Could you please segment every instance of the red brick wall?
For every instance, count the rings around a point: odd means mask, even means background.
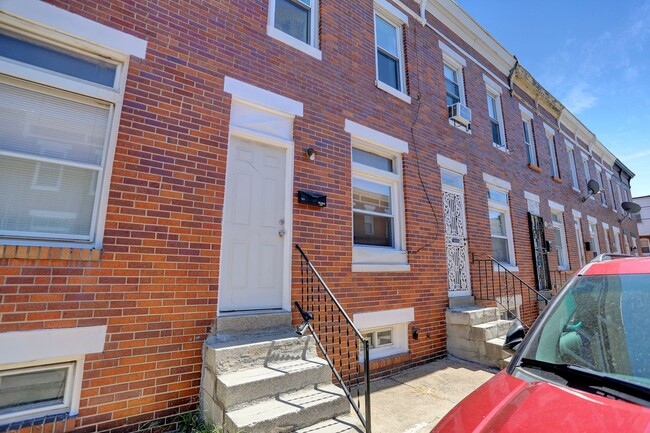
[[[293,242],[301,245],[350,314],[413,306],[421,338],[409,341],[410,353],[377,362],[373,367],[378,374],[387,374],[446,354],[444,312],[448,301],[438,153],[468,165],[465,183],[470,256],[491,254],[484,172],[512,182],[511,211],[519,276],[533,284],[533,274],[524,190],[540,195],[543,218],[550,222],[548,199],[564,204],[566,233],[572,269],[578,268],[571,209],[583,211],[583,238],[589,240],[586,214],[616,226],[615,214],[592,200],[583,205],[572,189],[564,145],[558,133],[557,153],[564,183],[552,182],[542,120],[555,124],[548,112],[535,116],[534,125],[541,174],[527,168],[518,99],[504,89],[502,104],[509,154],[492,147],[482,69],[469,59],[464,74],[467,103],[473,112],[472,135],[448,125],[438,35],[413,21],[404,30],[410,105],[376,88],[372,2],[326,1],[321,4],[320,43],[324,59],[319,61],[265,35],[268,1],[81,1],[47,0],[58,6],[149,41],[146,59],[131,59],[113,171],[101,260],[73,260],[17,259],[7,252],[0,261],[0,332],[57,327],[108,325],[105,352],[87,356],[78,424],[79,432],[144,428],[143,423],[157,418],[165,422],[197,401],[201,367],[201,348],[216,316],[219,250],[231,97],[222,91],[226,75],[305,103],[303,116],[294,120],[295,162],[294,190],[315,190],[329,195],[327,208],[305,207],[294,202]],[[410,273],[352,274],[350,137],[343,128],[345,118],[409,142],[410,153],[403,157],[407,244],[409,252]],[[489,62],[429,16],[429,20],[485,65]],[[303,155],[308,146],[319,151],[314,163]],[[298,294],[297,257],[294,253],[294,294]],[[508,78],[492,68],[502,81]],[[557,265],[550,254],[551,269]]]

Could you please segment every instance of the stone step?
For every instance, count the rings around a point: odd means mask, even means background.
[[[470,340],[487,341],[499,337],[504,337],[513,321],[511,320],[496,320],[480,324],[472,325],[469,330],[468,337]]]
[[[261,367],[271,364],[317,357],[315,342],[311,336],[298,336],[293,327],[283,327],[261,331],[238,334],[221,333],[216,336],[210,336],[205,342],[203,350],[204,365],[217,375],[221,375],[245,369]]]
[[[330,419],[308,427],[297,430],[293,433],[361,433],[365,431],[361,426],[360,421],[354,422],[354,420],[345,420],[337,418],[335,419]]]
[[[224,422],[224,433],[237,433],[241,431],[248,433],[279,433],[292,432],[304,428],[349,412],[349,403],[342,390],[331,384],[326,384],[281,394],[276,396],[236,410],[226,412]]]
[[[485,342],[484,349],[484,355],[488,357],[501,360],[510,357],[511,355],[503,349],[503,345],[505,342],[505,338],[495,338],[489,340]]]
[[[242,370],[218,376],[216,382],[216,397],[226,411],[241,404],[255,401],[277,394],[279,390],[286,392],[325,383],[331,383],[332,374],[329,366],[325,360],[316,357],[304,360],[294,360],[286,362],[271,364],[261,367]]]
[[[493,307],[466,306],[464,307],[446,309],[446,324],[469,325],[475,325],[498,320],[498,309]]]

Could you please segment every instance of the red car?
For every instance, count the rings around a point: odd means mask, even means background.
[[[523,339],[523,328],[510,331],[505,346],[519,345],[507,370],[502,371],[463,400],[442,419],[432,432],[439,433],[497,432],[501,433],[582,432],[623,433],[650,432],[650,258],[617,258],[604,256],[596,259],[578,272],[551,302]]]

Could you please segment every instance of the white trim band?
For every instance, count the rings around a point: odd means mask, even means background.
[[[486,173],[483,173],[483,178],[486,183],[492,186],[503,189],[509,191],[511,191],[511,183]]]
[[[467,175],[467,165],[462,163],[446,157],[440,154],[437,154],[437,162],[440,167],[444,168],[459,174],[463,175]]]
[[[93,326],[89,327],[51,329],[28,331],[21,331],[0,333],[0,345],[3,349],[0,353],[0,364],[27,362],[45,359],[89,354],[103,351],[106,337],[107,326]]]
[[[359,124],[350,120],[346,119],[345,122],[344,130],[356,138],[370,142],[378,147],[387,149],[395,153],[408,153],[409,151],[407,142]]]
[[[231,94],[233,99],[250,103],[293,116],[303,116],[303,105],[302,103],[246,83],[230,77],[226,76],[224,80],[224,91]]]

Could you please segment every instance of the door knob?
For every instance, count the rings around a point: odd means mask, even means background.
[[[278,233],[279,237],[281,237],[281,238],[285,236],[286,232],[286,230],[285,229],[281,229]]]

